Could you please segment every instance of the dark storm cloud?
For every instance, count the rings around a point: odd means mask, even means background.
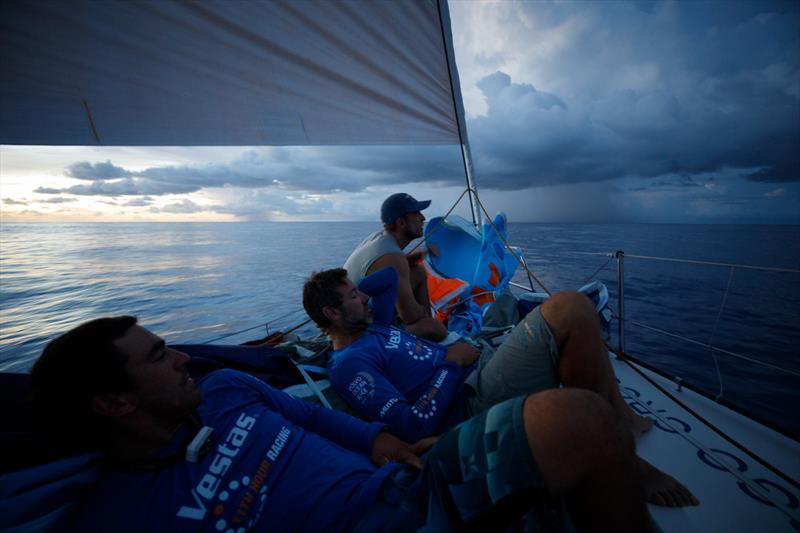
[[[93,181],[115,179],[127,177],[132,174],[123,168],[114,165],[109,161],[98,163],[84,162],[77,162],[67,167],[65,174],[70,177],[77,179]]]
[[[560,48],[544,58],[536,56],[542,79],[531,84],[521,83],[498,71],[477,82],[489,111],[469,123],[475,164],[484,187],[512,190],[536,185],[607,180],[620,177],[652,177],[668,174],[696,174],[730,168],[758,169],[747,176],[752,181],[786,182],[800,180],[800,41],[797,3],[689,2],[641,4],[645,9],[622,3],[521,4],[538,32],[546,35],[569,28]]]
[[[116,174],[129,176],[121,179],[95,179],[89,184],[80,184],[60,189],[40,187],[35,192],[47,194],[70,194],[84,196],[131,196],[146,195],[155,196],[196,192],[202,189],[231,186],[252,189],[272,189],[317,193],[362,191],[369,186],[399,183],[446,183],[462,179],[459,149],[452,146],[415,147],[403,146],[359,146],[355,147],[303,147],[248,150],[234,160],[227,163],[195,166],[169,166],[153,167],[138,171],[130,171],[109,163],[103,163],[103,167],[114,167]],[[67,168],[67,175],[78,167],[85,170],[98,167],[90,163],[78,163]]]
[[[270,220],[277,219],[276,215],[303,216],[313,216],[322,213],[330,213],[334,208],[334,204],[329,200],[305,194],[287,194],[283,192],[264,189],[247,190],[242,194],[237,194],[237,201],[233,203],[209,206],[208,210],[215,213],[231,215],[244,220]]]
[[[152,213],[186,214],[201,213],[211,213],[231,215],[244,220],[273,220],[278,215],[300,216],[307,215],[317,215],[322,211],[328,211],[334,206],[329,200],[311,199],[306,195],[300,195],[296,197],[267,190],[253,190],[237,195],[237,202],[233,204],[200,205],[187,199],[182,200],[160,207],[151,207],[147,210]]]

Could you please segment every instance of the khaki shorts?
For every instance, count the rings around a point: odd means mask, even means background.
[[[486,350],[481,354],[478,369],[466,379],[468,416],[474,416],[501,402],[515,397],[534,393],[559,386],[558,371],[559,356],[558,347],[548,324],[541,315],[540,308],[536,307],[512,331],[509,336],[492,354],[490,350]]]

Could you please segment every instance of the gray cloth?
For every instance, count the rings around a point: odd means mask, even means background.
[[[365,277],[370,266],[379,258],[388,253],[402,253],[402,249],[398,245],[393,236],[388,234],[384,229],[371,234],[365,239],[358,246],[351,254],[343,266],[347,270],[349,279],[356,285]]]
[[[514,328],[509,336],[494,353],[485,349],[481,355],[478,368],[467,377],[465,383],[470,389],[467,400],[467,409],[469,416],[481,413],[493,405],[514,397],[538,392],[559,386],[558,371],[559,356],[558,347],[548,324],[541,315],[540,308],[538,307],[532,311]]]
[[[520,321],[518,306],[518,301],[509,288],[505,288],[485,312],[483,318],[483,328],[500,328],[516,324]]]

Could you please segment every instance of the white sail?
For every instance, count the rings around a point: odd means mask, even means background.
[[[374,144],[460,144],[455,112],[462,112],[446,2],[433,0],[391,1],[230,1],[180,2],[169,0],[156,2],[7,0],[0,5],[0,44],[3,82],[0,91],[0,144],[75,145],[279,145]],[[458,103],[454,105],[451,74]]]

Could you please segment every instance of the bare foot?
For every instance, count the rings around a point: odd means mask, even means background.
[[[656,468],[645,460],[638,458],[638,462],[642,476],[642,481],[645,499],[648,503],[652,503],[656,505],[668,507],[674,507],[697,506],[700,502],[688,489],[674,478]]]

